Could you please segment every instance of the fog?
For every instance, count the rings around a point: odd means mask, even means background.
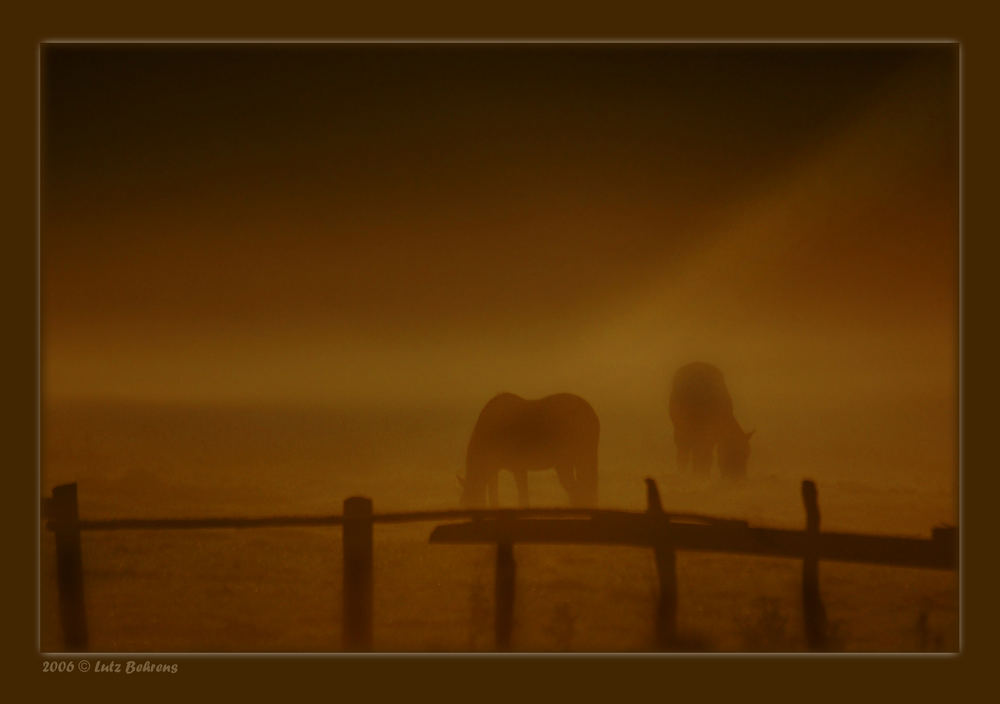
[[[600,504],[642,509],[644,476],[659,480],[667,508],[728,515],[770,525],[801,526],[800,479],[817,479],[825,528],[925,535],[934,523],[956,523],[958,234],[956,57],[950,47],[667,47],[388,48],[48,48],[44,60],[42,230],[43,487],[79,480],[83,515],[247,515],[336,510],[348,494],[372,495],[377,510],[455,506],[468,436],[483,403],[502,390],[533,398],[567,390],[588,399],[601,419]],[[673,370],[698,359],[723,369],[739,423],[755,432],[746,484],[694,479],[677,472],[666,402]],[[533,505],[565,505],[566,499],[551,472],[530,477]],[[585,648],[632,647],[597,635]],[[514,486],[503,477],[500,503],[514,505]],[[871,647],[893,649],[898,642],[859,639]]]

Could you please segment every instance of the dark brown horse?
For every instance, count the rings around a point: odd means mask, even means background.
[[[481,411],[468,445],[465,478],[460,480],[463,486],[462,501],[468,507],[482,507],[488,502],[494,509],[498,504],[498,474],[503,468],[513,473],[516,482],[520,507],[528,504],[527,475],[529,471],[554,469],[573,506],[594,506],[597,502],[597,473],[599,421],[591,405],[578,396],[566,393],[555,394],[538,400],[527,400],[510,393],[502,393],[489,401]]]
[[[669,404],[670,416],[673,423],[678,467],[684,471],[691,462],[697,474],[708,474],[712,463],[713,452],[717,451],[720,473],[727,478],[745,478],[749,452],[749,439],[754,432],[745,433],[734,417],[732,401],[720,370],[710,364],[695,362],[681,367],[674,375]]]

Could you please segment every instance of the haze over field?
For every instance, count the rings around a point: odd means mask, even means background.
[[[799,527],[803,520],[798,481],[817,480],[824,528],[926,536],[935,523],[957,523],[958,134],[956,49],[950,45],[254,46],[51,46],[44,51],[42,182],[43,488],[78,480],[83,516],[256,515],[338,511],[344,496],[365,493],[380,510],[455,507],[469,433],[484,402],[502,390],[533,398],[567,390],[588,399],[601,418],[600,481],[602,507],[643,508],[642,477],[657,477],[668,508],[747,518],[755,523]],[[139,597],[159,572],[138,544],[95,542],[84,550],[102,576],[95,587],[108,647],[260,649],[338,648],[279,609],[261,630],[219,622],[209,636],[147,617],[122,614],[129,599],[153,598],[164,610],[212,576],[182,560],[184,544],[197,544],[206,561],[257,538],[204,536],[170,544],[162,570],[180,570],[176,585]],[[650,586],[645,555],[544,552],[530,558],[539,576],[569,589],[557,599],[540,586],[523,647],[636,649],[645,635],[622,636],[646,616]],[[383,642],[403,648],[478,648],[467,612],[430,615],[442,589],[466,599],[490,561],[414,556],[452,548],[427,545],[425,527],[387,539],[402,562],[385,565]],[[755,430],[747,484],[698,481],[677,473],[666,401],[673,370],[696,359],[722,368],[742,427]],[[912,649],[917,609],[929,608],[945,648],[954,646],[954,576],[911,571],[894,578],[843,565],[833,588],[849,649]],[[713,592],[731,576],[722,557],[683,572],[698,584],[686,598],[706,611],[733,609],[789,569],[773,592],[795,609],[795,565],[739,568],[732,593]],[[687,626],[719,648],[766,648],[733,625],[734,614],[696,617]],[[278,540],[303,581],[333,579],[310,553],[324,537]],[[624,620],[580,605],[580,589],[636,600]],[[566,499],[552,472],[530,477],[533,505],[565,505]],[[281,589],[272,571],[241,565],[248,589]],[[200,603],[208,615],[245,602],[220,592]],[[115,583],[113,566],[142,565],[143,577]],[[513,505],[514,485],[503,477],[500,501]],[[438,568],[468,575],[438,581]]]

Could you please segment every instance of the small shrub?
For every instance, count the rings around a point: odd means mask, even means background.
[[[754,601],[754,610],[750,617],[743,620],[740,626],[741,636],[744,650],[770,652],[790,650],[790,644],[788,633],[787,617],[782,613],[779,607],[779,600],[768,597],[760,597]]]
[[[546,631],[555,651],[571,651],[576,628],[576,617],[568,603],[562,602],[557,604],[549,621]]]
[[[488,647],[492,637],[493,616],[490,602],[485,585],[477,580],[472,586],[469,598],[470,626],[468,644],[468,651],[481,650]]]
[[[930,617],[933,606],[930,600],[924,599],[919,608],[915,626],[916,650],[921,652],[932,651],[939,651],[944,650],[944,636],[940,630],[932,628],[930,623],[931,619]]]

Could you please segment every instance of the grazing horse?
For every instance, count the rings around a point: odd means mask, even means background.
[[[693,469],[698,474],[708,474],[712,462],[713,451],[717,449],[720,472],[726,478],[745,478],[749,451],[749,440],[754,431],[745,433],[734,417],[732,401],[720,370],[710,364],[695,362],[682,367],[675,372],[669,403],[670,416],[673,424],[678,466],[683,470],[687,468],[689,461],[693,460]]]
[[[561,393],[534,400],[527,400],[510,393],[502,393],[491,399],[482,410],[474,427],[467,450],[465,479],[460,478],[463,505],[482,508],[488,502],[494,509],[498,504],[498,473],[502,468],[512,472],[516,481],[520,507],[528,505],[527,472],[554,468],[573,506],[594,506],[597,501],[597,475],[599,420],[591,405],[576,395]]]

